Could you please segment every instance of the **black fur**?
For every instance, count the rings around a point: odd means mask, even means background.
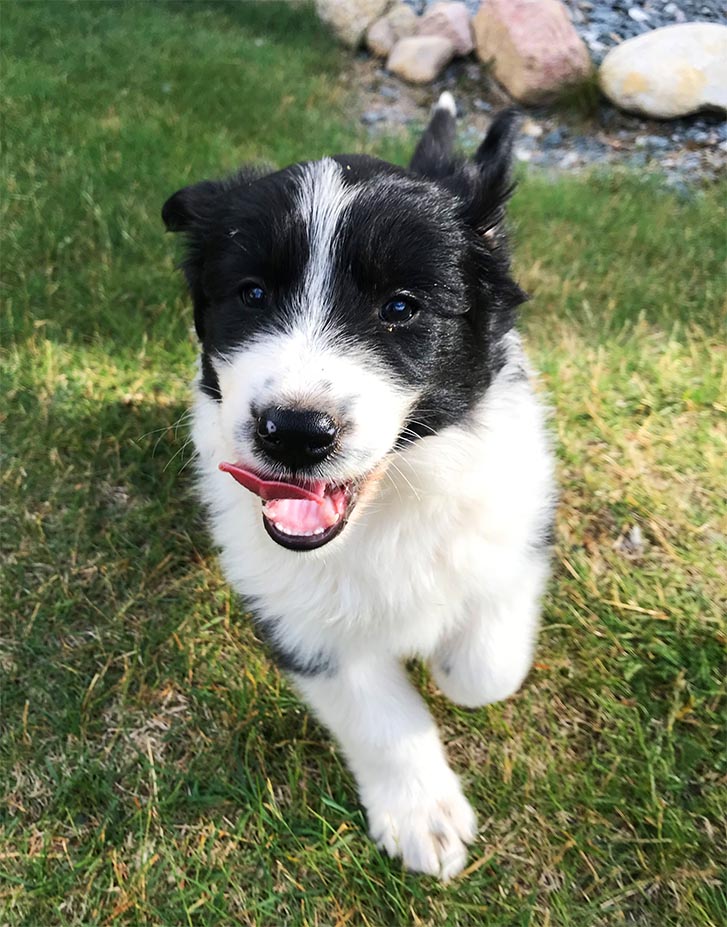
[[[515,309],[526,297],[510,276],[509,256],[502,226],[505,203],[511,192],[510,157],[516,122],[513,112],[504,112],[495,121],[472,163],[453,155],[454,119],[447,111],[438,108],[414,155],[409,171],[376,159],[359,155],[337,156],[345,183],[356,186],[356,198],[344,217],[336,241],[334,284],[330,323],[342,345],[365,346],[406,383],[416,386],[423,394],[401,439],[429,434],[462,419],[477,402],[502,363],[501,340],[515,322]],[[168,229],[185,233],[189,245],[183,266],[194,303],[196,329],[202,344],[202,386],[212,398],[221,398],[211,358],[257,335],[286,325],[309,257],[308,231],[296,206],[303,168],[296,165],[277,172],[244,171],[222,182],[205,181],[177,192],[164,204],[163,217]],[[411,295],[421,310],[407,326],[391,330],[377,315],[382,304],[402,290]],[[240,298],[240,284],[249,279],[263,282],[271,298],[264,310],[246,308]]]
[[[323,674],[330,676],[334,675],[336,671],[336,661],[332,654],[321,651],[306,659],[294,650],[282,646],[276,635],[274,621],[263,620],[253,615],[253,621],[256,632],[266,646],[271,659],[281,671],[305,677],[311,677]]]

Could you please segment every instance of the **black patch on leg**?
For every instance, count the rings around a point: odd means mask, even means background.
[[[294,649],[283,646],[276,633],[276,622],[272,620],[264,620],[253,616],[253,621],[256,632],[265,645],[271,659],[282,672],[309,678],[320,675],[333,676],[336,671],[336,662],[332,653],[321,650],[309,656],[305,656]]]

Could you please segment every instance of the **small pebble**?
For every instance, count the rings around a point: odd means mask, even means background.
[[[380,87],[379,92],[381,96],[387,99],[398,99],[400,95],[400,92],[398,88],[388,85],[384,85]]]
[[[364,125],[374,125],[381,122],[386,121],[386,115],[384,112],[376,110],[368,110],[361,115],[360,120]]]
[[[553,148],[562,144],[564,138],[564,134],[563,130],[556,128],[545,135],[542,142],[543,146],[549,148]]]
[[[637,136],[635,139],[635,144],[637,148],[645,148],[655,150],[663,150],[670,147],[669,139],[662,136],[648,135],[646,136]]]
[[[649,14],[645,11],[635,7],[633,7],[628,10],[628,14],[630,18],[637,22],[641,23],[649,21]]]
[[[543,130],[541,126],[532,119],[528,119],[523,123],[521,131],[524,135],[533,138],[540,138],[543,134]]]
[[[569,151],[561,158],[560,165],[561,169],[566,170],[575,166],[579,161],[579,155],[573,151]]]

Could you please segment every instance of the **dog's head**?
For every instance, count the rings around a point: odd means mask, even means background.
[[[194,303],[195,326],[201,343],[201,389],[218,407],[224,442],[234,459],[224,465],[242,484],[264,498],[263,520],[270,537],[286,548],[306,551],[326,544],[342,531],[366,485],[380,475],[393,451],[463,419],[481,398],[502,361],[502,339],[514,322],[515,308],[525,297],[511,278],[502,224],[505,202],[511,190],[510,157],[516,119],[510,111],[499,115],[471,163],[453,156],[453,100],[443,96],[407,170],[366,156],[339,156],[295,165],[274,173],[244,170],[228,180],[203,182],[178,191],[165,204],[162,215],[169,230],[184,232],[189,246],[183,266]]]

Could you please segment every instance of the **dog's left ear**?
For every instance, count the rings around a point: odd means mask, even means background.
[[[172,195],[164,204],[162,211],[162,218],[168,231],[175,232],[189,232],[204,225],[205,221],[221,190],[222,186],[220,182],[206,180],[181,189]]]
[[[480,234],[489,246],[497,247],[503,236],[503,223],[506,204],[515,187],[511,170],[513,148],[520,124],[520,113],[512,108],[503,111],[496,116],[474,157],[474,171],[470,168],[465,175],[469,189],[463,198],[464,204],[463,219]]]

